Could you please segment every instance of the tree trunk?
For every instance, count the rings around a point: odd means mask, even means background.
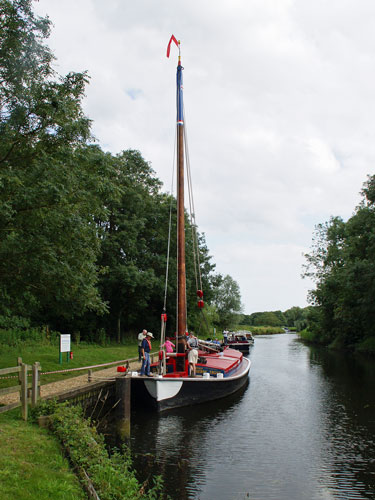
[[[121,311],[118,316],[117,323],[117,341],[119,345],[121,342]]]

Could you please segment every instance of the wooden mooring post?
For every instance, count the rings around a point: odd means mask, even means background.
[[[118,431],[123,438],[130,438],[131,426],[131,377],[126,376],[122,377],[116,378],[116,399],[119,400],[118,410],[117,410],[119,418],[118,419]]]
[[[22,363],[21,368],[21,383],[20,396],[22,415],[23,420],[27,421],[28,415],[28,382],[27,377],[28,365],[24,363]]]
[[[33,407],[36,406],[38,400],[40,396],[40,383],[39,378],[40,364],[39,362],[35,362],[32,367],[32,390],[31,403]]]
[[[41,369],[39,362],[35,362],[32,367],[22,362],[22,358],[17,358],[17,366],[13,367],[0,369],[0,375],[4,375],[12,373],[17,373],[18,381],[18,385],[7,387],[0,389],[0,395],[15,393],[19,392],[19,401],[4,406],[0,406],[0,413],[10,410],[17,407],[21,406],[22,418],[27,421],[28,415],[28,405],[29,401],[35,407],[40,396],[40,380],[39,373]],[[32,368],[32,382],[28,383],[28,371]]]

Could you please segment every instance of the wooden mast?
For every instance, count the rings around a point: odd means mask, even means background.
[[[177,72],[177,241],[178,263],[177,270],[178,274],[177,293],[177,334],[179,338],[185,338],[187,309],[186,300],[186,274],[185,251],[185,223],[184,200],[184,132],[182,82],[182,70],[180,52],[179,54]],[[180,42],[177,43],[180,51]]]

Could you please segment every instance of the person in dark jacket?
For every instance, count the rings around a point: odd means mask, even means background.
[[[151,345],[151,339],[154,338],[152,332],[146,332],[146,337],[142,342],[141,348],[142,364],[140,375],[145,375],[151,377],[150,370],[150,354],[152,346]]]
[[[144,330],[138,334],[138,345],[139,361],[143,360],[142,359],[141,351],[142,347],[142,343],[145,338],[146,338],[147,331],[146,329],[142,329]]]

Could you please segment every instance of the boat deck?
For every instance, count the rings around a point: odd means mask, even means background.
[[[228,348],[221,352],[215,353],[205,356],[206,353],[203,351],[199,351],[199,357],[205,358],[206,363],[197,363],[196,367],[196,371],[197,375],[205,373],[209,373],[213,375],[217,375],[218,373],[222,373],[225,377],[232,373],[240,364],[243,356],[241,352]]]

